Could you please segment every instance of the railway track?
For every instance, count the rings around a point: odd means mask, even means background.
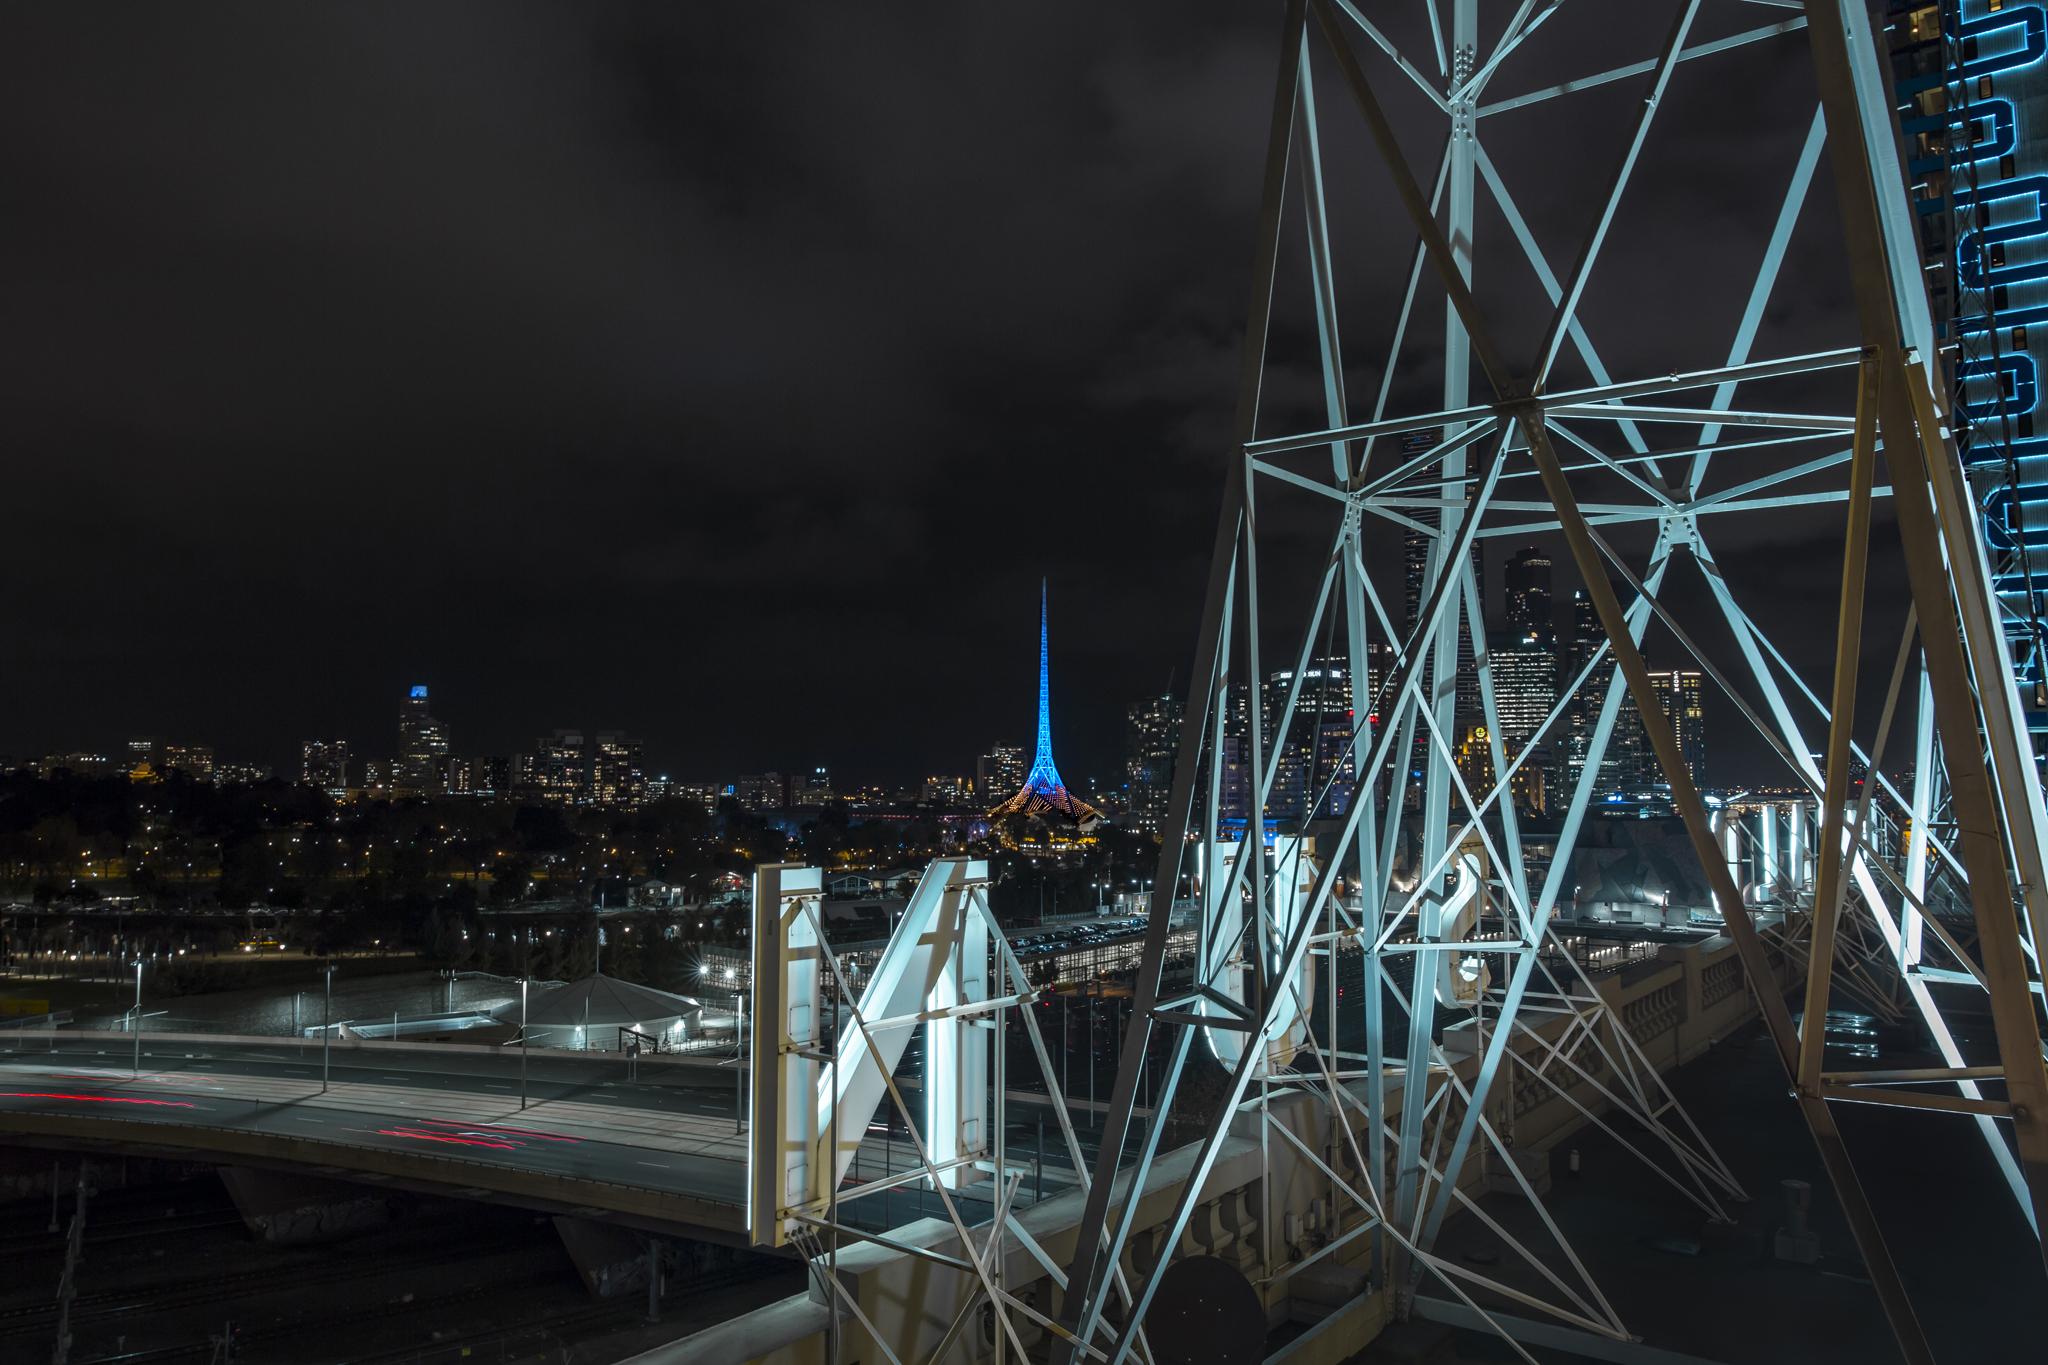
[[[88,1251],[94,1247],[170,1234],[244,1225],[242,1218],[231,1210],[207,1210],[175,1215],[132,1218],[115,1223],[98,1223],[88,1216],[85,1242]],[[64,1234],[40,1230],[0,1235],[0,1258],[42,1254],[61,1254]]]
[[[305,1263],[296,1263],[161,1285],[90,1291],[73,1296],[71,1314],[75,1326],[126,1314],[143,1314],[220,1302],[302,1284],[312,1272]],[[321,1265],[316,1274],[322,1286],[379,1276],[410,1267],[446,1263],[446,1247],[434,1247],[406,1255],[383,1255],[352,1266]],[[0,1308],[0,1340],[45,1330],[57,1317],[57,1304],[50,1302]]]
[[[619,1300],[542,1315],[514,1323],[500,1323],[472,1332],[441,1335],[431,1341],[379,1350],[302,1358],[340,1365],[436,1365],[440,1362],[479,1358],[476,1347],[526,1342],[544,1346],[596,1334],[594,1330],[628,1326],[641,1320],[642,1305],[630,1295]],[[237,1351],[318,1336],[324,1329],[359,1325],[364,1315],[360,1308],[236,1331]],[[510,1281],[499,1282],[378,1307],[378,1317],[385,1321],[444,1311],[503,1290]],[[210,1340],[89,1357],[84,1365],[168,1365],[173,1362],[210,1357],[214,1348]],[[687,1290],[663,1300],[666,1305],[677,1306],[774,1273],[776,1269],[748,1267],[701,1276],[689,1282]],[[541,1273],[524,1282],[539,1282],[552,1277]]]

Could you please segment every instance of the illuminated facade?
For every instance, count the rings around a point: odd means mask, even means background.
[[[509,756],[474,756],[467,765],[468,792],[473,795],[484,796],[510,795],[515,789],[519,765]]]
[[[982,800],[992,802],[1020,787],[1028,770],[1025,752],[1021,746],[1009,745],[995,745],[977,761],[976,785],[978,794]]]
[[[577,731],[559,730],[539,741],[534,756],[532,779],[537,794],[547,802],[563,805],[581,805],[588,799],[590,770],[583,734]]]
[[[628,807],[642,805],[648,796],[641,741],[619,732],[603,732],[596,735],[592,751],[591,802],[601,806]]]
[[[1888,5],[1894,76],[1935,326],[1945,354],[1956,442],[1982,507],[1984,534],[2030,731],[2048,731],[2048,676],[2044,676],[2043,619],[2048,593],[2048,431],[2037,433],[2041,373],[2031,350],[2031,330],[2048,320],[2048,144],[2034,134],[2048,128],[2048,8],[2037,0],[1945,0],[1939,4],[1893,2]]]
[[[807,774],[800,774],[792,779],[791,804],[798,808],[820,808],[830,804],[833,799],[833,791],[828,767],[817,765]]]
[[[1336,659],[1320,659],[1300,671],[1285,669],[1270,673],[1261,691],[1261,725],[1271,736],[1290,695],[1295,696],[1297,709],[1305,719],[1291,728],[1282,743],[1276,739],[1271,759],[1274,769],[1265,811],[1267,820],[1297,826],[1329,788],[1321,804],[1322,813],[1338,817],[1348,811],[1354,786],[1353,752],[1353,693],[1348,670]]]
[[[1538,638],[1525,620],[1521,631],[1498,637],[1488,649],[1498,721],[1505,753],[1516,754],[1535,740],[1557,700],[1557,662],[1554,646]],[[1542,809],[1545,781],[1561,727],[1554,727],[1516,774],[1512,792],[1526,809]],[[1510,590],[1510,617],[1514,616],[1515,598]],[[1547,609],[1547,586],[1543,602]]]
[[[344,739],[329,740],[306,740],[301,747],[300,783],[332,793],[344,792],[348,785],[349,746]]]
[[[742,775],[733,784],[732,795],[742,809],[753,812],[761,812],[781,809],[785,804],[787,792],[785,778],[778,772],[770,772]]]
[[[131,779],[138,781],[167,778],[175,772],[199,781],[211,781],[214,768],[214,752],[210,746],[169,744],[152,739],[134,739],[127,743],[127,771]]]
[[[1127,786],[1127,823],[1136,830],[1157,834],[1169,800],[1175,753],[1178,745],[1181,715],[1179,698],[1169,693],[1134,703],[1127,709],[1125,778]]]
[[[1507,627],[1513,635],[1525,638],[1547,652],[1555,650],[1557,639],[1551,583],[1552,562],[1548,554],[1535,547],[1525,547],[1510,558],[1503,572]]]
[[[1705,751],[1701,672],[1693,669],[1652,670],[1650,676],[1661,701],[1670,732],[1677,741],[1689,775],[1696,784],[1704,780]],[[1654,758],[1645,743],[1642,785],[1651,785],[1661,781]]]
[[[927,775],[921,784],[920,799],[924,804],[948,808],[965,808],[973,803],[974,782],[965,775]]]
[[[1033,762],[1022,786],[1013,796],[990,811],[988,816],[1005,844],[1045,848],[1071,843],[1074,836],[1091,834],[1103,821],[1101,813],[1070,793],[1058,771],[1052,752],[1049,691],[1049,637],[1046,598],[1042,585],[1037,744]]]
[[[393,773],[394,785],[401,794],[426,794],[446,790],[445,765],[450,750],[446,727],[431,714],[427,686],[413,684],[401,705],[398,754]]]

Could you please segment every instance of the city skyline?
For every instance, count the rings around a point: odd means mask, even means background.
[[[432,713],[435,690],[415,681],[399,688],[396,743],[335,732],[301,737],[281,756],[255,761],[228,746],[132,736],[101,745],[66,745],[37,754],[0,752],[12,764],[51,764],[64,755],[107,757],[142,744],[204,750],[208,774],[217,760],[238,780],[252,780],[266,768],[272,778],[294,782],[314,764],[338,761],[352,766],[353,787],[395,794],[550,791],[550,783],[516,778],[523,765],[536,771],[548,767],[551,746],[565,742],[577,747],[589,783],[600,744],[630,744],[636,780],[725,789],[764,773],[781,779],[793,794],[804,771],[838,772],[842,793],[883,791],[902,793],[930,785],[940,773],[974,798],[989,796],[992,769],[1004,773],[994,790],[1005,795],[1016,786],[1009,765],[1021,775],[1024,746],[997,740],[977,746],[978,755],[957,751],[883,770],[848,767],[821,755],[754,755],[720,768],[686,759],[671,764],[650,749],[642,731],[629,727],[560,727],[506,744],[458,742],[446,717]],[[1536,545],[1520,545],[1499,554],[1503,564],[1490,599],[1483,564],[1478,570],[1506,737],[1522,737],[1555,699],[1563,670],[1581,658],[1579,639],[1596,630],[1578,588],[1561,600],[1555,595],[1550,555]],[[1180,697],[1168,691],[1120,701],[1089,691],[1085,677],[1075,691],[1078,709],[1110,717],[1116,724],[1109,752],[1092,754],[1075,792],[1118,797],[1120,817],[1163,800],[1172,765],[1161,741],[1178,730]],[[1647,772],[1639,719],[1629,712],[1606,765],[1612,786],[1629,786],[1631,773]],[[1296,735],[1297,754],[1276,755],[1283,770],[1271,809],[1286,813],[1310,767]],[[1552,782],[1567,769],[1551,759],[1564,757],[1580,724],[1576,702],[1554,727],[1544,747]],[[1460,666],[1458,742],[1477,721],[1476,674],[1468,651]],[[1040,751],[1046,748],[1045,670],[1051,655],[1043,615],[1049,580],[1042,583],[1039,652]],[[1409,613],[1420,593],[1419,537],[1404,538]],[[1319,743],[1318,778],[1345,746],[1334,729]],[[1278,708],[1272,688],[1292,675],[1277,668],[1261,686],[1262,705],[1270,720]],[[1324,704],[1351,706],[1351,684],[1339,667],[1330,674],[1340,689]],[[1139,728],[1159,753],[1147,763],[1133,758]],[[1538,649],[1544,661],[1533,672],[1517,663],[1517,654]],[[1374,686],[1384,678],[1383,645],[1375,645]],[[576,797],[576,785],[558,777],[552,788]],[[1696,673],[1690,697],[1697,713],[1703,697]],[[1153,714],[1142,724],[1133,717],[1149,707]],[[1140,823],[1150,828],[1157,814],[1147,814]],[[1347,783],[1351,760],[1342,759]],[[1322,677],[1320,664],[1307,678]]]
[[[426,682],[398,688],[396,742],[334,732],[301,737],[279,758],[250,762],[250,754],[184,734],[177,741],[129,736],[101,746],[67,745],[38,754],[0,754],[16,764],[51,763],[63,755],[108,757],[140,745],[196,748],[238,780],[252,780],[265,768],[274,779],[296,780],[314,764],[332,762],[329,745],[352,770],[352,787],[389,794],[526,792],[580,801],[582,785],[603,785],[595,767],[600,746],[630,745],[633,781],[725,790],[765,774],[782,782],[791,808],[813,803],[795,799],[804,772],[839,774],[840,794],[914,791],[940,781],[957,782],[964,799],[1009,794],[1021,779],[1026,746],[1001,739],[885,768],[862,769],[837,762],[827,754],[754,753],[722,767],[689,759],[666,762],[659,734],[651,751],[644,731],[630,726],[531,728],[507,744],[474,743],[433,708],[438,693]],[[1555,701],[1567,670],[1576,668],[1599,633],[1582,588],[1557,595],[1550,553],[1534,544],[1498,550],[1499,571],[1491,577],[1474,550],[1505,739],[1522,741]],[[1117,801],[1119,817],[1163,803],[1172,758],[1161,746],[1168,727],[1178,734],[1180,697],[1168,691],[1118,701],[1090,688],[1086,677],[1063,694],[1063,709],[1095,714],[1094,730],[1114,736],[1106,752],[1093,752],[1074,791]],[[1575,697],[1517,789],[1531,794],[1575,771],[1574,746],[1584,742],[1583,702]],[[1625,708],[1602,780],[1614,788],[1653,783],[1639,717]],[[1302,736],[1295,735],[1292,752],[1274,756],[1282,770],[1268,815],[1291,811],[1310,768]],[[1455,743],[1469,751],[1479,719],[1475,665],[1468,649],[1460,660]],[[1423,570],[1421,536],[1403,537],[1408,613],[1417,609]],[[1040,583],[1039,696],[1040,752],[1047,748],[1044,670],[1051,660],[1043,610],[1051,588]],[[1322,781],[1345,744],[1333,719],[1325,722],[1315,770]],[[1696,735],[1709,695],[1694,672],[1689,694],[1695,737],[1685,743],[1689,759],[1701,751]],[[1277,668],[1260,686],[1269,726],[1290,669]],[[1323,704],[1350,710],[1352,689],[1343,667],[1328,672],[1338,689]],[[1141,727],[1158,754],[1142,763],[1132,755]],[[1372,685],[1383,682],[1388,646],[1375,643]],[[1330,661],[1320,661],[1305,677],[1304,697],[1315,699],[1307,680],[1321,678]],[[551,766],[583,776],[530,777]],[[573,759],[552,751],[563,744],[577,751]],[[1148,812],[1140,823],[1151,828],[1158,816]],[[1150,707],[1149,721],[1133,719]]]

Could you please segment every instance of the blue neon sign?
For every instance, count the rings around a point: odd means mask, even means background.
[[[2048,6],[2036,0],[1992,8],[1993,0],[1963,0],[1942,10],[1945,61],[1912,71],[1897,83],[1908,138],[1926,137],[1933,155],[1909,156],[1908,169],[1917,181],[1946,172],[1947,193],[1921,198],[1916,207],[1924,217],[1954,213],[1947,232],[1932,235],[1952,243],[1948,282],[1954,292],[1946,340],[1970,343],[1959,365],[1955,423],[1967,466],[1978,473],[1986,542],[1995,559],[1994,590],[2014,609],[2015,655],[2024,682],[2035,683],[2041,654],[2030,638],[2028,591],[2048,589],[2048,437],[2034,435],[2043,385],[2028,333],[2048,322],[2048,141],[2031,137],[2034,128],[2048,129]],[[1947,147],[1951,133],[1967,130],[1967,146]],[[2030,712],[2029,723],[2043,729],[2048,710]]]

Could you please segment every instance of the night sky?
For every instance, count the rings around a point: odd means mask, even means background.
[[[291,768],[299,739],[337,733],[371,756],[390,753],[405,685],[427,682],[460,754],[514,752],[557,726],[641,733],[656,767],[688,780],[823,762],[854,780],[967,769],[991,742],[1029,739],[1039,578],[1051,582],[1056,727],[1069,780],[1110,777],[1127,701],[1184,683],[1228,442],[1279,12],[1277,4],[574,6],[491,3],[13,7],[0,22],[0,286],[9,482],[0,750],[28,755],[157,735]],[[1719,360],[1741,301],[1713,272],[1751,270],[1813,103],[1803,39],[1686,65],[1584,313],[1619,376]],[[1568,263],[1632,116],[1633,82],[1485,123],[1488,145],[1553,259]],[[1354,409],[1376,389],[1409,240],[1330,68],[1321,68],[1334,199]],[[1652,54],[1669,18],[1661,5],[1562,12],[1492,83],[1501,96]],[[1764,353],[1851,341],[1824,177]],[[1730,570],[1786,613],[1829,598],[1834,520],[1738,536]],[[1518,356],[1542,329],[1541,301],[1491,209],[1479,221],[1482,297]],[[1304,331],[1275,333],[1275,420],[1313,394]],[[1783,18],[1758,5],[1708,4],[1702,37]],[[1397,385],[1394,412],[1435,406],[1426,377]],[[1437,134],[1419,132],[1410,151],[1428,178]]]

